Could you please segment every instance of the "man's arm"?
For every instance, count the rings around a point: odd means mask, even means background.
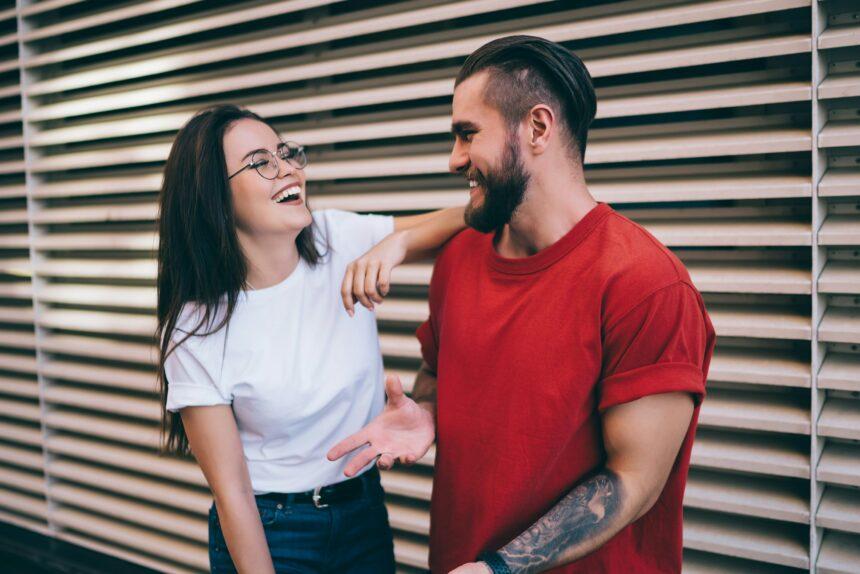
[[[415,380],[411,395],[413,400],[421,407],[428,411],[432,416],[435,422],[437,378],[436,374],[426,362],[423,360]]]
[[[598,549],[629,524],[647,513],[660,496],[688,431],[694,408],[691,396],[686,393],[666,393],[646,397],[607,409],[602,416],[603,434],[607,458],[604,467],[577,486],[523,533],[497,552],[512,574],[538,573],[581,558]],[[454,570],[456,574],[487,572],[489,568],[486,563],[471,563]]]

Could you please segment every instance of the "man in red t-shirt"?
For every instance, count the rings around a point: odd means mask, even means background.
[[[582,62],[565,48],[540,38],[517,36],[493,41],[469,56],[455,83],[452,124],[455,141],[449,167],[467,178],[472,191],[465,218],[471,228],[454,238],[437,260],[430,288],[430,318],[418,330],[424,361],[410,400],[395,379],[386,382],[389,401],[384,412],[363,430],[331,450],[331,459],[368,444],[353,460],[346,473],[354,474],[377,456],[381,467],[421,458],[436,435],[437,451],[431,514],[430,562],[433,573],[610,572],[680,572],[682,553],[682,502],[693,438],[715,336],[701,298],[680,261],[644,229],[591,198],[581,170],[588,128],[596,108],[592,82]]]

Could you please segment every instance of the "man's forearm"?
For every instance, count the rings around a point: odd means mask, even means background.
[[[436,396],[437,382],[436,375],[426,363],[422,363],[421,367],[417,373],[411,396],[414,401],[420,406],[430,411],[435,421]]]
[[[431,256],[451,238],[457,233],[465,228],[464,207],[444,209],[427,215],[417,223],[404,227],[403,232],[406,240],[407,262]]]
[[[523,533],[497,552],[513,574],[538,573],[578,559],[598,549],[636,517],[641,506],[637,496],[631,496],[620,477],[610,469],[602,469],[599,473],[580,483],[548,512]]]

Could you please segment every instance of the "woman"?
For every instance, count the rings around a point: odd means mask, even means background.
[[[209,553],[212,571],[381,573],[394,571],[392,539],[376,466],[349,480],[344,475],[345,461],[329,462],[325,455],[329,448],[373,419],[383,409],[382,364],[373,313],[360,306],[352,312],[351,295],[369,307],[387,291],[388,273],[409,254],[435,249],[463,226],[462,209],[406,218],[361,215],[333,210],[311,213],[307,205],[304,171],[307,159],[302,146],[281,140],[274,129],[256,114],[226,104],[199,112],[179,131],[167,161],[160,199],[158,335],[161,341],[160,371],[169,450],[195,454],[214,496],[210,516]],[[340,307],[341,281],[350,313]],[[375,249],[356,265],[347,265],[375,245]]]

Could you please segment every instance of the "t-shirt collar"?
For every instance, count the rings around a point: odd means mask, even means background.
[[[249,302],[266,301],[275,296],[282,295],[289,290],[295,285],[299,284],[307,269],[307,264],[303,258],[299,256],[299,261],[293,272],[277,284],[261,289],[251,289],[243,291],[244,299]]]
[[[488,259],[491,268],[502,273],[519,275],[534,273],[549,267],[568,253],[583,241],[588,235],[613,209],[605,203],[598,203],[575,225],[561,238],[553,244],[533,255],[521,258],[507,258],[498,254],[493,245],[493,235],[487,235]]]

